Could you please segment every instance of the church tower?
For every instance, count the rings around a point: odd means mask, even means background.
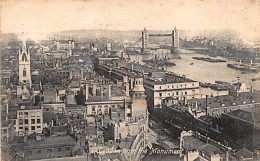
[[[131,103],[131,109],[132,117],[134,120],[140,117],[141,116],[145,117],[147,114],[147,104],[146,99],[145,90],[143,86],[143,78],[140,76],[136,76],[134,80],[134,88],[130,91]]]
[[[31,88],[31,79],[30,62],[30,52],[28,47],[27,49],[26,43],[23,37],[23,41],[22,48],[19,49],[19,83],[22,84],[29,84]]]

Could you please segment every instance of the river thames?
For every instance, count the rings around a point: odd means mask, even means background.
[[[197,53],[193,51],[182,49],[180,50],[180,54],[181,59],[171,59],[173,55],[167,50],[158,49],[158,50],[152,52],[148,55],[130,55],[131,61],[139,62],[140,64],[144,64],[142,60],[152,59],[155,55],[160,58],[164,58],[166,56],[169,58],[176,64],[176,66],[168,67],[166,71],[177,73],[175,74],[185,75],[189,78],[200,82],[207,83],[213,83],[216,81],[223,81],[231,83],[240,80],[240,82],[245,82],[247,87],[250,88],[251,86],[256,90],[260,90],[259,81],[252,81],[253,78],[259,78],[260,74],[258,73],[242,74],[241,71],[226,67],[228,63],[233,63],[234,61],[220,57],[211,57],[214,59],[216,58],[225,60],[228,62],[216,63],[207,62],[205,61],[192,59],[192,57],[209,57],[209,56]],[[217,91],[214,91],[209,89],[201,88],[201,94],[211,94],[216,95]],[[192,66],[191,63],[195,63]]]

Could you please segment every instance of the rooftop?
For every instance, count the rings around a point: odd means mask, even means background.
[[[260,127],[260,115],[259,110],[260,112],[260,107],[254,107],[256,108],[251,108],[251,111],[250,109],[242,110],[238,110],[232,111],[228,113],[226,113],[226,115],[237,118],[241,120],[243,120],[251,123],[252,124],[253,124],[258,127]]]
[[[29,140],[28,138],[28,141],[23,149],[28,149],[35,148],[33,149],[42,148],[53,147],[64,146],[68,145],[72,146],[76,144],[76,142],[72,137],[68,135],[63,135],[65,136],[53,136],[47,137],[43,140],[39,141],[34,140],[36,139],[31,139]]]
[[[260,101],[260,95],[255,93],[244,93],[243,96],[234,97],[234,96],[229,95],[225,95],[213,97],[208,97],[207,100],[207,105],[206,102],[206,98],[198,99],[193,99],[189,100],[190,105],[191,104],[195,104],[197,101],[198,106],[201,108],[205,109],[206,107],[215,108],[220,108],[237,105],[242,105],[246,104],[259,103]]]
[[[146,77],[145,82],[150,83],[156,85],[164,84],[177,83],[193,82],[197,82],[196,81],[186,78],[186,76],[180,76],[173,73],[165,73],[164,76],[158,79],[159,78],[147,78]]]

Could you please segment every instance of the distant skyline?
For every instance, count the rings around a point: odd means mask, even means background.
[[[98,29],[117,30],[142,30],[145,26],[150,30],[172,30],[175,26],[179,29],[184,30],[207,30],[216,29],[214,30],[231,29],[239,32],[245,41],[260,38],[260,4],[259,0],[188,0],[184,1],[180,0],[126,0],[124,1],[116,0],[32,0],[10,0],[1,2],[1,33],[20,33],[25,32],[31,39],[38,40],[42,38],[47,34],[54,32],[58,32],[66,30]]]

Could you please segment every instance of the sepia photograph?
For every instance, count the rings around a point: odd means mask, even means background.
[[[0,0],[0,69],[1,145],[1,161],[172,161],[260,161],[260,0]]]

